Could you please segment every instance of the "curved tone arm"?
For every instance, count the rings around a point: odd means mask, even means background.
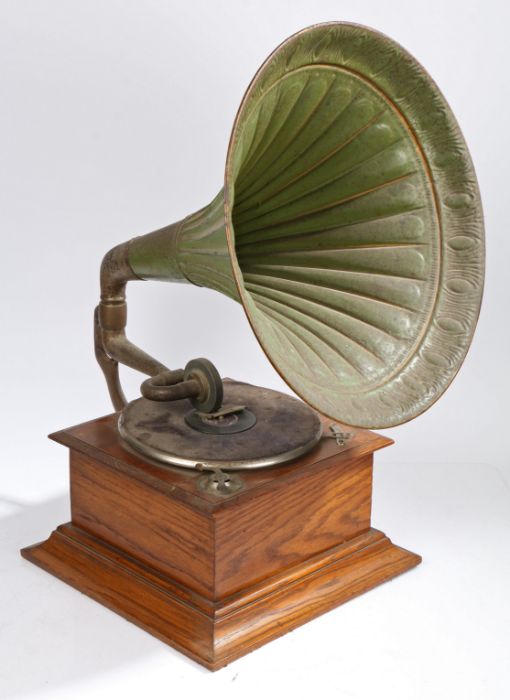
[[[151,376],[167,371],[167,368],[128,340],[125,333],[127,318],[127,307],[125,293],[127,281],[139,279],[129,265],[128,254],[129,241],[113,248],[103,258],[100,275],[101,299],[94,315],[94,333],[96,358],[104,373],[111,399],[115,410],[121,410],[127,402],[120,384],[118,365],[119,362]]]
[[[189,397],[195,407],[208,411],[214,411],[220,406],[223,394],[221,380],[214,366],[204,359],[190,361],[185,369],[171,371],[164,365],[133,344],[126,336],[127,308],[125,292],[127,281],[141,279],[133,272],[128,258],[129,242],[113,247],[103,258],[100,275],[101,297],[94,315],[94,334],[95,354],[106,380],[111,400],[116,411],[122,410],[127,404],[120,382],[118,364],[122,363],[151,377],[142,384],[142,394],[147,398],[160,401],[171,401]]]

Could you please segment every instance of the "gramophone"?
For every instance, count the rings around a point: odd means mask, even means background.
[[[114,247],[103,259],[100,278],[101,298],[94,319],[96,357],[104,373],[116,413],[50,435],[70,449],[71,522],[57,528],[46,541],[23,550],[22,555],[213,670],[310,619],[418,564],[421,557],[400,547],[371,525],[372,453],[393,442],[371,430],[402,424],[428,409],[448,387],[468,351],[479,311],[483,280],[483,226],[479,192],[468,151],[453,114],[435,84],[416,60],[395,42],[371,29],[351,24],[333,23],[309,27],[284,41],[259,69],[243,98],[233,126],[226,162],[224,187],[210,205],[174,224]],[[206,358],[192,359],[180,370],[151,357],[126,338],[126,284],[135,280],[186,282],[214,289],[241,303],[256,337],[272,365],[299,398],[222,377]],[[119,379],[119,362],[145,374],[140,397],[127,403]]]

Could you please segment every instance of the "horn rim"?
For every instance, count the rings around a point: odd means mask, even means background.
[[[309,26],[287,38],[271,53],[255,74],[242,99],[233,124],[226,159],[224,190],[224,210],[226,234],[233,276],[245,314],[259,344],[271,364],[292,391],[313,408],[333,420],[358,428],[387,428],[402,424],[416,417],[432,406],[448,388],[460,369],[470,348],[480,313],[483,293],[485,259],[483,214],[477,179],[467,145],[452,110],[436,84],[420,63],[397,42],[380,32],[359,24],[340,22],[329,22]],[[329,410],[288,376],[288,371],[276,361],[270,348],[266,347],[259,325],[250,310],[249,292],[245,289],[242,272],[238,264],[232,215],[234,203],[233,190],[233,161],[237,143],[236,139],[251,101],[263,81],[269,78],[272,72],[278,73],[278,62],[285,65],[299,44],[315,32],[335,38],[333,34],[351,36],[362,44],[365,40],[394,53],[393,57],[409,77],[424,80],[437,108],[443,111],[445,123],[441,129],[435,124],[429,131],[438,131],[442,137],[452,140],[457,150],[457,160],[453,159],[433,168],[430,162],[440,155],[440,148],[425,130],[416,128],[431,106],[428,99],[412,101],[409,108],[400,110],[404,119],[423,154],[424,161],[430,173],[431,185],[438,200],[438,216],[441,222],[441,239],[440,243],[441,267],[436,297],[429,318],[422,331],[420,339],[402,366],[375,390],[358,393],[362,398],[359,419],[353,420]],[[456,356],[451,348],[447,368],[435,367],[435,371],[441,375],[439,382],[423,397],[410,399],[402,406],[402,379],[405,371],[407,382],[423,384],[423,363],[435,364],[423,358],[424,350],[432,358],[439,344],[434,323],[443,308],[466,311],[466,303],[458,298],[445,304],[447,283],[462,277],[468,266],[473,267],[473,260],[463,261],[461,255],[456,256],[454,266],[445,259],[445,247],[452,238],[462,236],[462,232],[450,233],[461,220],[464,227],[475,232],[473,236],[479,247],[476,274],[468,279],[472,285],[470,311],[471,315],[465,331],[460,334]],[[455,172],[459,158],[465,174],[461,181],[469,184],[470,214],[465,212],[466,205],[451,214],[453,221],[446,226],[442,221],[446,202],[462,195],[448,181],[458,184]],[[375,85],[391,103],[395,105],[395,98],[388,94],[373,77],[360,71],[361,76]],[[399,404],[397,414],[390,417],[378,419],[391,402]],[[308,65],[323,62],[320,51]],[[418,356],[421,361],[416,368],[411,365]],[[415,109],[413,119],[409,118],[409,109]],[[345,68],[346,64],[340,62],[334,65]],[[437,193],[440,182],[441,194]]]

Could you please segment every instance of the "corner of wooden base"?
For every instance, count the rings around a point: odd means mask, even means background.
[[[241,592],[220,601],[209,600],[126,555],[71,524],[58,527],[46,541],[20,550],[22,556],[129,620],[211,670],[216,670],[248,652],[360,594],[420,564],[421,557],[395,545],[381,532],[373,529]]]

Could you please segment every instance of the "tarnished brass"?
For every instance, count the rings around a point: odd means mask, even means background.
[[[184,398],[184,396],[176,396],[172,391],[184,381],[184,370],[180,369],[172,371],[167,370],[156,375],[144,381],[141,386],[141,393],[146,399],[165,401],[173,400],[175,398]],[[190,388],[190,392],[194,393],[198,395],[200,388],[197,381],[194,387]]]
[[[224,401],[227,406],[245,404],[247,409],[257,420],[250,429],[228,434],[217,432],[213,434],[199,431],[190,426],[186,418],[189,413],[189,403],[186,399],[170,402],[153,401],[143,398],[130,402],[119,416],[119,432],[124,441],[133,449],[150,459],[162,463],[190,468],[220,468],[224,470],[267,467],[289,461],[307,452],[317,444],[322,434],[322,425],[318,415],[299,400],[279,392],[231,380],[224,380]]]
[[[101,300],[94,314],[95,324],[94,336],[96,357],[105,375],[110,396],[115,409],[120,411],[127,403],[120,384],[118,362],[152,376],[168,370],[165,366],[153,358],[128,340],[125,334],[127,319],[127,309],[125,295],[127,281],[139,279],[130,266],[128,255],[128,242],[111,249],[103,259],[100,272]]]
[[[339,446],[345,445],[348,440],[352,437],[352,433],[344,431],[340,425],[334,423],[329,426],[330,433],[331,433],[328,437],[334,438],[336,442]]]
[[[153,400],[171,401],[189,397],[197,409],[205,411],[216,411],[222,404],[222,386],[220,376],[213,364],[205,358],[190,361],[184,370],[170,370],[128,340],[125,333],[127,321],[127,306],[125,296],[127,281],[139,279],[130,266],[128,252],[130,243],[125,243],[114,248],[106,254],[102,262],[100,278],[101,290],[101,300],[94,314],[95,324],[94,336],[96,357],[104,373],[112,402],[116,410],[121,410],[127,403],[120,384],[118,369],[119,362],[150,376],[141,386],[142,395]]]
[[[210,414],[216,411],[221,407],[223,398],[223,387],[221,377],[212,363],[205,358],[198,358],[188,362],[184,370],[164,371],[144,381],[141,386],[142,396],[153,401],[170,401],[187,398],[197,410]]]
[[[208,493],[219,496],[224,495],[228,495],[240,490],[243,486],[243,481],[238,475],[224,472],[220,468],[212,470],[212,473],[207,473],[198,478],[198,485],[201,490]]]

